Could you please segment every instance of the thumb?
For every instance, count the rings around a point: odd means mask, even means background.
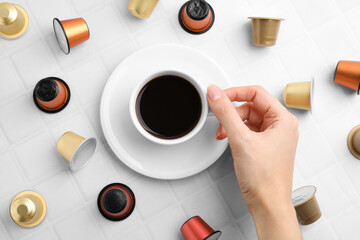
[[[230,139],[245,133],[248,129],[243,122],[236,110],[227,96],[218,86],[214,85],[210,85],[207,90],[207,96],[209,105],[212,111],[221,124],[224,128],[229,138]]]

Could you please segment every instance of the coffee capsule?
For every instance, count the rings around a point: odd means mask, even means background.
[[[83,18],[78,18],[60,21],[58,18],[53,18],[53,24],[54,32],[58,43],[62,51],[66,54],[70,54],[70,49],[79,44],[89,39],[90,35],[89,29],[87,24]]]
[[[33,94],[33,99],[36,106],[42,111],[48,113],[56,113],[64,109],[68,104],[70,100],[70,95],[71,95],[69,86],[62,79],[55,77],[49,77],[41,80],[37,83],[34,89]]]
[[[360,159],[360,125],[357,125],[351,130],[348,136],[348,142],[347,140],[348,147],[353,156],[359,159]]]
[[[252,20],[252,42],[254,46],[274,46],[276,43],[280,26],[280,22],[284,20],[285,19],[280,18],[276,18],[256,17],[250,17],[248,18]]]
[[[47,210],[47,205],[45,200],[42,195],[36,192],[32,191],[25,191],[16,195],[11,202],[10,207],[10,215],[13,221],[18,225],[22,227],[29,228],[34,227],[38,225],[42,222],[45,217]]]
[[[283,92],[283,100],[286,106],[286,107],[307,110],[311,110],[311,108],[313,96],[314,80],[306,82],[302,82],[288,83]]]
[[[24,34],[28,27],[29,23],[29,17],[27,13],[22,7],[18,5],[5,2],[1,3],[0,4],[0,36],[5,38],[8,39],[12,39],[17,38]]]
[[[360,62],[358,61],[344,61],[342,60],[338,62],[338,63],[335,70],[334,79],[335,83],[357,91],[358,96],[360,92]]]
[[[80,169],[87,164],[92,157],[94,153],[96,146],[97,142],[95,138],[85,138],[73,132],[70,131],[63,134],[59,139],[56,147],[58,152],[70,163],[70,170],[76,171]]]
[[[158,1],[159,0],[129,0],[128,9],[134,16],[141,19],[148,18],[149,18],[153,11]]]
[[[194,216],[185,222],[182,226],[180,230],[185,240],[203,240],[205,239],[214,240],[218,239],[221,235],[221,231],[215,231],[199,216]]]
[[[305,186],[297,189],[292,192],[292,200],[297,216],[297,218],[300,224],[304,225],[308,225],[313,223],[318,220],[321,216],[322,214],[315,196],[316,190],[317,190],[315,186]]]
[[[98,204],[98,208],[101,214],[107,219],[113,221],[119,221],[125,219],[131,215],[135,207],[135,197],[131,189],[127,186],[123,184],[119,183],[113,183],[104,187],[99,194],[97,204]]]
[[[211,5],[204,0],[190,0],[183,5],[180,9],[178,16],[179,23],[183,29],[189,33],[194,34],[201,34],[207,32],[212,26],[214,22],[215,18],[215,14]]]

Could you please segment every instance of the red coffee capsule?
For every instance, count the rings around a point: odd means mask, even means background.
[[[135,207],[135,197],[131,189],[127,186],[123,184],[119,183],[112,183],[103,188],[99,194],[98,198],[98,202],[97,202],[99,210],[102,215],[109,220],[114,221],[118,221],[123,220],[130,216],[133,211]]]
[[[194,216],[185,222],[182,226],[180,230],[181,230],[183,237],[184,235],[185,240],[214,240],[218,239],[221,235],[221,231],[215,231],[199,216]]]
[[[358,92],[357,93],[359,96],[360,88],[360,62],[356,61],[345,61],[341,60],[343,61],[339,61],[336,67],[334,77],[334,82],[338,84],[354,90]]]
[[[58,112],[62,110],[66,107],[70,100],[70,89],[68,85],[62,79],[55,77],[49,77],[41,80],[37,83],[34,89],[33,94],[33,99],[36,106],[42,111],[48,113],[54,113]]]
[[[181,26],[184,30],[192,34],[201,34],[207,32],[211,28],[213,24],[215,19],[215,15],[213,10],[211,6],[204,0],[190,0],[183,5],[180,10],[178,15],[178,19]]]

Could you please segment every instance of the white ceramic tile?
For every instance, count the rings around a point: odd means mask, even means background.
[[[331,220],[332,227],[333,227],[339,238],[339,239],[344,240],[354,240],[358,239],[358,236],[360,236],[360,229],[358,226],[359,221],[360,223],[360,219],[359,208],[353,208],[340,213],[337,217]]]
[[[52,135],[52,136],[56,142],[57,142],[60,137],[66,132],[71,131],[77,134],[86,138],[95,137],[96,139],[96,135],[93,130],[90,123],[86,121],[86,120],[82,115],[78,114],[71,117],[73,118],[68,119],[53,127],[51,131]]]
[[[137,45],[132,41],[131,40],[127,40],[127,41],[119,43],[105,51],[101,54],[101,57],[105,64],[109,72],[112,72],[127,56],[131,55],[134,51],[138,49]]]
[[[86,115],[98,137],[97,141],[98,140],[102,143],[106,143],[105,137],[102,131],[100,119],[100,114],[99,116],[100,110],[100,105],[99,103],[95,103],[94,105],[89,107],[85,110]]]
[[[311,79],[315,75],[322,72],[331,70],[326,64],[324,59],[313,40],[308,36],[302,36],[297,39],[289,44],[279,47],[279,55],[280,59],[284,65],[288,73],[291,77],[291,81],[299,81],[302,79]]]
[[[14,150],[16,154],[18,160],[27,178],[32,181],[40,178],[44,178],[51,175],[56,171],[60,170],[67,166],[67,164],[59,158],[56,149],[56,144],[46,132],[42,134],[30,139],[23,143],[17,146]]]
[[[0,222],[0,239],[4,240],[8,240],[11,239],[6,230],[1,221]]]
[[[33,14],[32,17],[34,17],[39,27],[43,34],[47,34],[53,31],[53,18],[57,18],[61,20],[71,19],[76,17],[71,9],[71,6],[67,5],[67,1],[45,0],[28,0],[28,4]]]
[[[14,64],[24,83],[27,88],[34,88],[36,83],[43,78],[51,76],[55,74],[58,69],[56,62],[50,52],[46,44],[41,41],[39,41],[30,45],[18,52],[13,55],[12,58]]]
[[[297,165],[305,178],[313,176],[331,166],[336,162],[336,158],[334,154],[326,141],[326,138],[322,135],[320,129],[314,128],[309,131],[303,134],[300,133],[299,141],[297,151],[297,155],[296,162],[297,160]]]
[[[118,15],[121,16],[122,20],[126,26],[127,29],[133,33],[140,32],[144,30],[144,29],[148,29],[150,26],[155,25],[159,23],[164,22],[161,6],[163,4],[165,4],[165,2],[161,1],[158,2],[155,7],[151,15],[148,19],[140,19],[134,16],[129,12],[128,7],[128,2],[119,1],[115,0],[109,0],[109,1],[118,11]],[[171,3],[174,4],[174,2]]]
[[[185,221],[187,220],[183,215],[182,211],[178,208],[174,208],[161,213],[150,220],[152,221],[147,224],[147,225],[153,238],[157,240],[180,239],[178,240],[183,239],[182,234],[181,236],[180,228]],[[166,226],[166,228],[163,227]]]
[[[130,233],[120,236],[113,238],[114,239],[119,239],[117,240],[125,239],[132,240],[147,239],[151,239],[149,235],[145,233],[146,232],[142,229],[137,229],[135,230],[130,232]]]
[[[25,238],[28,240],[58,240],[58,239],[54,232],[48,228],[44,230],[31,235],[31,236]]]
[[[105,67],[101,61],[97,59],[92,60],[83,63],[74,69],[68,72],[68,76],[69,82],[71,82],[73,93],[79,100],[80,106],[86,106],[92,103],[96,102],[100,102],[102,91],[107,80],[109,75],[106,71]]]
[[[0,128],[0,153],[5,152],[7,150],[8,146],[8,141],[7,141],[5,136],[2,130]]]
[[[330,224],[326,223],[324,219],[322,218],[316,222],[310,225],[304,226],[302,226],[302,228],[303,236],[304,240],[313,240],[322,239],[333,240],[338,239],[336,234],[331,227]]]
[[[136,180],[128,184],[128,185],[133,191],[135,195],[136,199],[136,207],[140,215],[143,219],[147,219],[155,215],[169,207],[172,203],[174,199],[170,188],[165,181],[158,180],[152,179],[145,177],[140,177]]]
[[[312,30],[332,19],[336,18],[338,13],[334,1],[323,0],[313,1],[309,0],[299,1],[293,0],[292,2],[297,12],[300,16],[303,22],[308,29]]]
[[[21,172],[18,168],[15,162],[15,158],[11,155],[9,153],[5,153],[1,155],[0,156],[0,189],[1,189],[0,193],[0,197],[1,199],[5,197],[13,197],[19,190],[24,183],[23,179],[21,176]],[[11,179],[11,181],[8,180]]]
[[[15,69],[9,59],[5,59],[5,60],[0,61],[1,76],[2,80],[0,82],[0,104],[23,93],[24,88],[21,81],[17,75]]]
[[[182,206],[188,218],[198,215],[202,217],[211,227],[215,228],[219,228],[223,227],[231,222],[231,218],[228,212],[225,208],[222,201],[221,201],[212,188],[208,188],[194,195],[182,203]]]
[[[336,3],[338,7],[339,8],[345,12],[346,11],[348,11],[355,8],[357,6],[359,6],[359,1],[355,0],[335,0]]]
[[[41,120],[39,116],[35,105],[32,100],[32,99],[29,95],[24,97],[19,98],[12,102],[0,108],[0,115],[5,117],[0,117],[0,124],[6,136],[12,144],[19,140],[38,130],[40,130],[42,126]],[[26,121],[23,120],[26,119]]]
[[[194,176],[193,176],[183,179],[172,181],[168,181],[171,186],[174,192],[177,199],[182,200],[187,198],[194,193],[197,192],[205,187],[209,184],[207,175],[205,171],[202,172]]]
[[[90,217],[88,213],[83,209],[81,209],[59,222],[55,224],[54,228],[57,234],[61,240],[82,239],[86,239],[90,240],[92,239],[97,240],[104,239],[100,233],[97,225],[93,221]]]
[[[360,185],[358,184],[360,181],[360,176],[358,173],[359,170],[360,172],[360,162],[355,157],[351,156],[351,157],[345,159],[344,162],[343,167],[345,170],[353,185],[357,190],[358,191],[357,194],[360,194]]]
[[[126,36],[127,31],[116,9],[111,6],[107,4],[107,5],[98,9],[94,12],[85,15],[84,18],[89,26],[92,42],[95,46],[97,50],[101,50],[105,47],[113,43],[122,39]]]
[[[102,231],[108,239],[124,239],[123,236],[135,229],[138,229],[140,225],[139,216],[137,212],[136,205],[134,210],[132,214],[127,218],[121,221],[111,221],[103,217],[99,211],[97,204],[97,197],[96,197],[88,204],[87,208],[92,215],[95,220],[96,224],[102,229]]]
[[[240,220],[238,225],[242,233],[245,237],[245,238],[250,240],[251,239],[257,239],[257,236],[255,226],[252,218],[250,214],[248,215],[247,215]]]
[[[100,5],[101,7],[103,3],[104,4],[108,1],[98,0],[70,0],[70,3],[75,11],[79,14],[81,14],[87,11],[98,8]]]
[[[318,47],[322,54],[326,59],[327,63],[331,65],[334,70],[337,62],[342,59],[345,59],[355,53],[359,50],[359,46],[355,36],[346,23],[341,19],[334,19],[334,20],[321,27],[312,33],[312,35]]]
[[[175,35],[169,24],[167,22],[163,22],[149,27],[144,31],[140,33],[136,34],[135,38],[141,47],[144,47],[157,44],[166,43],[175,43],[176,41]]]
[[[70,68],[75,67],[80,63],[92,56],[95,52],[91,44],[92,40],[92,33],[90,28],[90,40],[88,40],[70,49],[70,53],[68,55],[63,52],[57,42],[55,34],[52,32],[46,35],[44,40],[45,40],[54,57],[59,64],[62,69]]]
[[[49,210],[46,216],[53,221],[57,218],[62,216],[68,211],[72,211],[80,207],[81,207],[81,201],[79,195],[80,194],[71,179],[72,177],[68,171],[62,171],[36,186],[35,187],[36,190],[43,195],[46,200],[47,204]]]
[[[249,213],[248,209],[243,199],[242,193],[235,174],[233,174],[218,182],[217,186],[219,190],[221,193],[222,197],[225,201],[230,209],[232,214],[236,220],[237,219],[240,218]]]
[[[347,142],[348,135],[352,128],[359,124],[360,124],[360,116],[357,115],[351,110],[339,115],[336,118],[332,118],[325,122],[321,125],[321,129],[324,135],[327,139],[332,149],[335,153],[337,155],[337,159],[341,161],[352,155],[348,149]]]
[[[96,152],[92,158],[86,166],[80,171],[74,172],[73,175],[77,182],[86,200],[95,199],[103,187],[111,183],[119,181],[111,164],[112,159],[111,159],[106,156],[109,155],[103,150]],[[90,179],[89,176],[93,176]]]
[[[210,175],[213,180],[217,180],[222,178],[232,173],[234,173],[233,163],[233,159],[231,155],[230,148],[227,148],[227,149],[224,153],[213,165],[208,168],[208,171]]]
[[[333,83],[333,71],[324,74],[315,76],[314,79],[313,97],[312,106],[312,111],[314,119],[319,122],[323,122],[325,120],[340,114],[346,110],[349,106],[346,96],[339,85]]]
[[[236,225],[232,225],[221,229],[222,234],[220,239],[227,240],[235,240],[240,239],[238,240],[245,239],[241,233],[239,229]]]

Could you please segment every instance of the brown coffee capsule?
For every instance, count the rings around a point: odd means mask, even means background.
[[[128,10],[136,17],[141,19],[148,18],[149,18],[153,11],[158,1],[159,0],[129,0],[128,6]]]
[[[83,18],[78,18],[60,21],[60,20],[54,17],[53,24],[54,32],[58,43],[62,51],[66,54],[70,54],[70,49],[79,44],[89,39],[90,35],[89,29],[87,24]]]
[[[348,136],[347,144],[349,149],[353,156],[359,159],[360,159],[360,125],[357,125],[351,130]]]
[[[315,196],[316,191],[316,187],[311,185],[309,186],[305,186],[297,189],[292,192],[292,200],[297,216],[297,218],[300,224],[305,225],[311,224],[318,220],[321,216],[322,214]]]
[[[342,60],[338,62],[338,63],[335,70],[334,79],[335,83],[357,91],[358,96],[360,92],[360,62],[358,61],[344,61]]]
[[[33,94],[33,99],[36,106],[42,111],[48,113],[55,113],[60,111],[64,109],[68,104],[70,100],[70,95],[71,95],[69,86],[62,79],[55,77],[49,77],[41,80],[37,83],[34,89]]]
[[[45,200],[42,195],[36,192],[32,191],[25,191],[16,195],[13,199],[10,205],[10,215],[13,221],[18,225],[22,227],[29,228],[34,227],[38,225],[42,222],[45,217],[47,210],[47,205]]]
[[[215,18],[215,14],[211,5],[204,0],[190,0],[183,5],[180,9],[178,16],[179,23],[183,29],[189,33],[194,34],[201,34],[207,32],[212,26],[214,22]]]
[[[26,31],[28,27],[29,23],[29,17],[27,13],[22,7],[18,5],[5,2],[1,3],[0,4],[0,36],[5,38],[8,39],[12,39],[17,38],[23,35]]]
[[[250,17],[248,18],[252,20],[252,41],[253,45],[258,46],[274,46],[276,43],[280,26],[280,22],[284,20],[285,19],[279,18],[255,17]]]

